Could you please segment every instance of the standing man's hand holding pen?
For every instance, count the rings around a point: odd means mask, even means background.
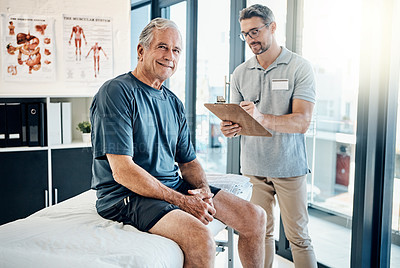
[[[263,114],[260,113],[255,105],[260,102],[257,100],[255,101],[243,101],[239,104],[243,109],[260,123],[261,123],[264,118]],[[222,121],[220,124],[221,130],[224,136],[225,136],[229,138],[235,137],[239,134],[240,134],[241,129],[240,125],[237,124],[230,121]]]
[[[242,101],[240,104],[241,107],[249,114],[261,124],[264,118],[264,116],[257,108],[255,104],[256,104],[260,101],[257,100],[255,101]]]

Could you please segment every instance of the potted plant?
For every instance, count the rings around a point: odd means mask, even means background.
[[[91,139],[91,126],[90,122],[86,121],[84,121],[79,123],[76,129],[80,131],[82,134],[82,138],[83,142],[88,143],[90,143]]]

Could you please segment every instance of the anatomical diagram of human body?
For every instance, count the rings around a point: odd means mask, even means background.
[[[72,30],[69,42],[69,44],[71,44],[71,40],[75,34],[75,49],[76,61],[81,60],[81,53],[82,37],[85,41],[85,45],[87,45],[87,43],[86,38],[84,33],[83,28],[78,25],[72,27]]]
[[[102,48],[102,47],[98,45],[98,42],[96,42],[95,45],[92,46],[88,53],[86,57],[87,58],[92,50],[93,50],[94,62],[94,73],[96,78],[99,73],[100,69],[100,51],[102,51],[105,57],[108,59],[107,55],[106,54]]]
[[[41,68],[41,57],[39,44],[40,42],[38,38],[32,35],[23,33],[18,33],[16,37],[18,46],[13,46],[10,44],[7,45],[7,52],[11,55],[15,55],[16,51],[18,54],[17,61],[19,65],[23,65],[25,63],[29,68],[29,74],[32,74],[32,70],[37,71]]]

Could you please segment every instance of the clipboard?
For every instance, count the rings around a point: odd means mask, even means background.
[[[219,118],[223,121],[230,121],[237,124],[241,126],[242,130],[238,133],[241,135],[252,136],[263,136],[270,137],[273,135],[241,107],[237,104],[223,103],[205,103],[204,106]]]

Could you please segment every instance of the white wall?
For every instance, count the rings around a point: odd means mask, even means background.
[[[62,40],[63,34],[63,14],[108,17],[112,18],[113,22],[113,60],[114,76],[130,71],[131,50],[130,49],[130,0],[116,0],[112,1],[104,0],[0,0],[0,13],[5,14],[16,14],[39,15],[49,16],[55,18],[55,32],[57,57],[56,74],[56,80],[52,82],[5,82],[2,76],[5,67],[0,65],[0,95],[7,94],[42,95],[40,94],[60,95],[91,94],[98,90],[98,86],[94,87],[83,83],[77,83],[65,82],[63,58],[63,44]]]

